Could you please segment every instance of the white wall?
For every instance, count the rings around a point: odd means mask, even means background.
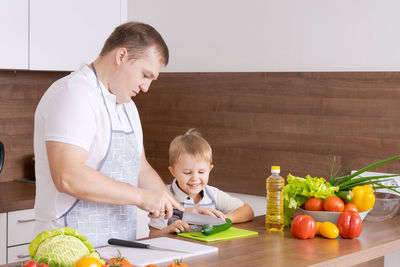
[[[163,71],[178,72],[250,71],[400,71],[400,15],[400,1],[396,0],[323,0],[205,0],[200,1],[188,0],[148,0],[144,1],[128,0],[128,19],[146,22],[154,26],[164,37],[170,49],[170,65]]]
[[[400,15],[400,0],[302,0],[204,0],[200,1],[188,0],[128,0],[128,20],[142,21],[151,24],[162,34],[170,49],[170,63],[163,71],[176,72],[217,72],[236,71],[240,72],[253,71],[271,72],[280,71],[400,71]],[[265,198],[240,194],[242,198],[254,207],[256,215],[265,214]],[[399,251],[385,256],[385,266],[396,266],[400,256]]]

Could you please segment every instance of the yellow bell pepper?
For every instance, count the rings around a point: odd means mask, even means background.
[[[373,188],[369,185],[365,185],[361,186],[355,186],[352,190],[353,195],[354,195],[353,199],[351,203],[354,203],[357,207],[359,212],[361,212],[369,210],[374,206],[375,200],[375,196],[373,190]]]

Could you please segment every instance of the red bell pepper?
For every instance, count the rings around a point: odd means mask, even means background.
[[[296,216],[291,225],[291,232],[293,236],[302,239],[314,238],[314,237],[316,233],[316,225],[314,220],[311,216],[307,215],[299,215],[297,216]]]
[[[340,214],[340,215],[338,219],[337,224],[339,231],[340,236],[343,238],[353,239],[354,238],[359,237],[362,231],[362,220],[360,216],[357,212],[351,211],[345,211]]]

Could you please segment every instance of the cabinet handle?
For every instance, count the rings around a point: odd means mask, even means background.
[[[27,258],[31,256],[29,255],[17,255],[17,258],[20,259]]]
[[[17,220],[18,223],[23,223],[32,222],[36,220],[34,219],[27,219],[25,220]]]

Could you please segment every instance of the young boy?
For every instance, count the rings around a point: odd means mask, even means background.
[[[169,149],[169,159],[170,163],[169,170],[174,178],[172,184],[167,187],[184,206],[186,210],[195,209],[209,209],[210,213],[218,217],[231,219],[232,223],[238,223],[251,220],[254,216],[254,212],[250,206],[224,192],[214,187],[208,185],[209,174],[213,167],[212,162],[212,151],[210,146],[206,140],[194,129],[190,129],[183,135],[177,136],[171,143]],[[150,229],[150,236],[156,236],[168,233],[178,233],[191,230],[190,226],[186,223],[180,220],[173,218],[166,220],[161,217],[159,218],[152,218],[149,223]]]

